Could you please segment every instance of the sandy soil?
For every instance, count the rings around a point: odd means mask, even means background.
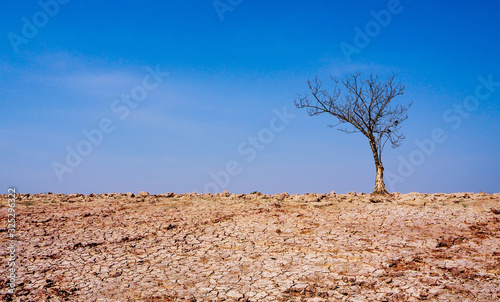
[[[468,193],[446,194],[396,194],[388,198],[352,193],[345,195],[329,194],[289,195],[285,193],[271,196],[260,194],[235,195],[227,193],[212,195],[181,194],[141,195],[114,193],[115,194],[81,195],[42,194],[18,196],[16,209],[17,261],[17,285],[15,295],[7,294],[9,241],[6,225],[7,209],[7,195],[0,195],[2,222],[0,249],[1,257],[0,300],[9,301],[291,301],[500,301],[500,194]]]

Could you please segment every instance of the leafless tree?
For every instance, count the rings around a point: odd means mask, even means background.
[[[374,193],[381,194],[388,194],[383,179],[382,151],[388,141],[394,148],[398,147],[405,137],[399,133],[401,123],[408,118],[407,113],[411,103],[406,106],[398,104],[392,105],[391,103],[395,97],[403,94],[405,87],[400,82],[396,82],[397,75],[393,73],[385,82],[380,82],[377,75],[371,75],[366,79],[362,79],[360,73],[354,73],[347,76],[342,80],[340,85],[338,78],[330,77],[334,84],[332,92],[328,92],[321,81],[317,79],[308,82],[310,94],[298,95],[295,104],[297,108],[306,108],[309,115],[314,116],[326,113],[333,115],[339,123],[327,126],[334,127],[344,124],[351,124],[346,128],[338,128],[338,130],[348,133],[360,132],[368,139],[374,158],[376,170],[376,177]],[[339,87],[339,85],[346,89],[343,93]]]

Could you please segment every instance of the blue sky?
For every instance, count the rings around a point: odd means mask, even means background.
[[[250,0],[192,1],[121,1],[118,5],[96,1],[43,1],[3,1],[0,5],[1,35],[0,74],[1,108],[0,135],[0,183],[5,189],[12,184],[22,192],[98,193],[103,192],[211,192],[227,190],[237,193],[247,193],[256,190],[271,194],[278,193],[373,191],[375,167],[367,139],[359,134],[348,135],[325,126],[335,121],[329,116],[311,117],[293,105],[296,94],[307,92],[306,80],[317,76],[326,82],[330,74],[341,78],[350,72],[378,73],[382,80],[394,70],[406,87],[405,94],[395,100],[401,104],[414,103],[402,128],[407,138],[400,148],[384,150],[385,181],[389,191],[408,192],[500,192],[500,36],[499,1],[459,3],[450,1],[314,1],[294,1],[278,2]],[[133,93],[145,99],[125,102],[126,96]],[[350,54],[341,51],[346,44],[357,49]],[[97,133],[92,142],[85,133]]]

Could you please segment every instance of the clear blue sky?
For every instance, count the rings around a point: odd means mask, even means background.
[[[11,184],[23,192],[99,193],[148,191],[152,193],[229,190],[238,194],[256,190],[272,194],[279,192],[372,192],[376,169],[366,138],[359,134],[346,135],[325,125],[335,121],[329,116],[310,117],[292,104],[296,94],[306,92],[306,80],[317,76],[327,82],[328,75],[343,76],[350,72],[377,73],[382,77],[395,70],[406,87],[405,94],[395,100],[403,104],[413,101],[408,120],[402,125],[407,138],[399,149],[385,149],[386,184],[390,191],[409,192],[500,191],[500,2],[412,1],[281,1],[246,0],[196,1],[65,1],[41,1],[42,6],[36,1],[2,1],[0,8],[1,31],[0,36],[0,115],[0,183],[5,193]],[[431,143],[433,130],[446,138]],[[84,135],[85,131],[95,134],[92,141]],[[126,99],[132,92],[137,96],[126,103]]]

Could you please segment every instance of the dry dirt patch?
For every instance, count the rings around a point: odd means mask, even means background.
[[[16,210],[18,243],[17,257],[18,285],[15,296],[6,294],[7,244],[6,229],[1,229],[2,272],[0,279],[3,300],[26,301],[229,301],[413,301],[428,300],[451,301],[498,301],[500,297],[500,215],[494,210],[500,208],[500,196],[488,194],[395,194],[388,198],[352,193],[346,195],[330,194],[313,194],[303,195],[225,194],[209,195],[186,194],[140,195],[115,193],[111,194],[72,195],[46,194],[20,196]],[[0,200],[2,218],[7,216],[7,195],[1,195]]]

